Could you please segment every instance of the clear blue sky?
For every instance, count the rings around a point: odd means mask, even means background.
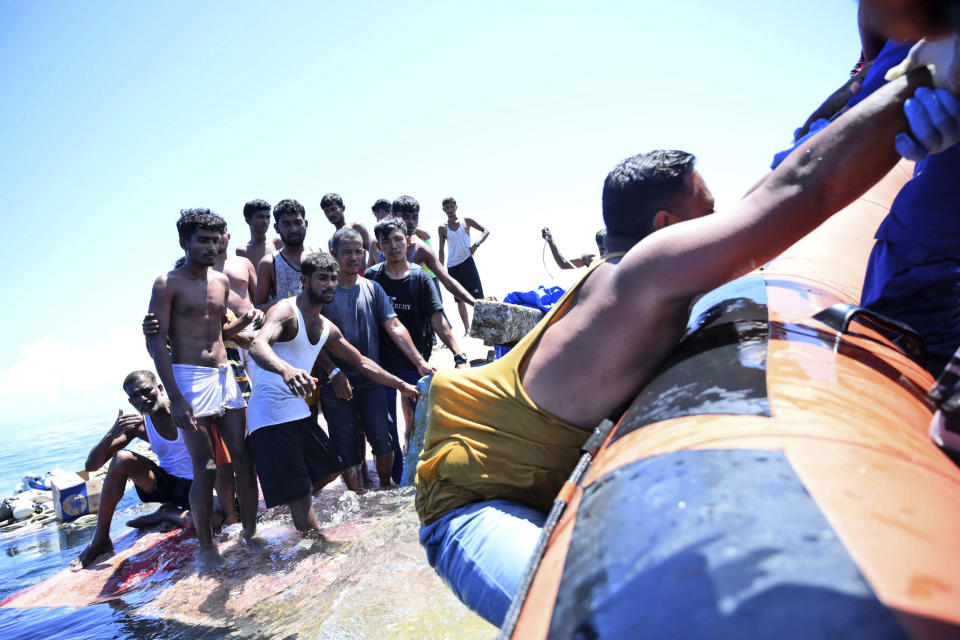
[[[573,254],[592,248],[592,234],[601,227],[600,190],[605,173],[623,157],[654,148],[682,148],[694,153],[722,212],[765,171],[771,154],[788,143],[792,130],[844,79],[860,53],[854,0],[558,2],[21,2],[1,0],[0,13],[0,172],[7,277],[3,279],[0,343],[0,426],[20,425],[102,414],[107,422],[124,399],[118,385],[127,371],[150,364],[137,336],[152,282],[180,254],[174,225],[180,208],[207,206],[226,217],[235,243],[249,236],[240,211],[248,199],[296,197],[308,208],[308,244],[322,245],[332,232],[318,205],[327,190],[343,194],[349,219],[373,222],[369,207],[376,198],[412,194],[422,203],[422,223],[435,234],[443,196],[456,196],[462,214],[474,217],[493,232],[476,257],[488,294],[552,283],[541,262],[540,227],[549,223],[563,251]]]

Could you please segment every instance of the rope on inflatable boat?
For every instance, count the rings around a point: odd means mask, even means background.
[[[533,581],[547,548],[550,539],[571,498],[590,466],[596,453],[616,423],[605,418],[595,429],[582,448],[583,454],[581,458],[556,498],[545,522],[533,554],[529,561],[496,640],[508,640],[512,635]]]

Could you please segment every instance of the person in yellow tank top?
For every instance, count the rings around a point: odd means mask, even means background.
[[[930,76],[923,71],[892,81],[840,117],[790,156],[755,190],[722,216],[712,216],[714,201],[689,153],[660,150],[626,159],[607,176],[602,193],[609,256],[591,268],[528,336],[500,362],[467,372],[438,372],[430,388],[428,424],[416,477],[416,506],[422,523],[420,537],[430,563],[468,606],[499,627],[536,545],[546,511],[580,456],[579,449],[595,426],[636,395],[682,336],[691,304],[696,297],[767,262],[867,190],[899,161],[892,139],[907,127],[902,104]]]

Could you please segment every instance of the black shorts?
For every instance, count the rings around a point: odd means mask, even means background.
[[[332,473],[340,471],[347,467],[325,433],[310,416],[299,420],[258,428],[251,433],[255,465],[267,508],[289,503],[310,494],[313,483]]]
[[[356,424],[358,413],[363,431],[369,443],[374,456],[381,456],[393,451],[393,436],[396,432],[395,424],[387,406],[387,396],[385,387],[379,385],[372,388],[353,387],[353,400],[346,401],[337,397],[331,384],[321,386],[322,409],[331,437],[340,455],[348,466],[356,466],[362,462]]]
[[[154,503],[173,504],[182,509],[190,509],[189,496],[192,480],[172,475],[167,472],[147,457],[134,453],[138,461],[151,469],[155,479],[154,490],[150,493],[135,485],[136,492],[141,501],[145,503]]]
[[[484,295],[478,272],[472,255],[460,264],[447,268],[450,275],[456,280],[476,299],[482,299]]]

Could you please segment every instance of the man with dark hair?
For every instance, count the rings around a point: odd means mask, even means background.
[[[418,352],[405,328],[399,321],[389,299],[380,285],[359,276],[363,261],[364,250],[360,234],[352,228],[343,227],[334,234],[334,255],[339,265],[339,281],[333,301],[324,305],[322,313],[339,328],[347,342],[372,361],[379,363],[380,331],[384,332],[414,365],[422,376],[434,371]],[[326,377],[331,379],[345,372],[352,391],[351,397],[346,399],[329,384],[321,387],[322,409],[333,440],[349,467],[343,475],[347,487],[355,492],[361,489],[360,465],[361,461],[356,425],[358,411],[361,419],[361,425],[371,446],[381,487],[390,487],[398,445],[395,421],[391,419],[384,387],[368,380],[348,362],[334,357],[333,362],[337,368]]]
[[[213,449],[213,428],[221,435],[231,457],[236,477],[241,520],[245,539],[252,539],[256,528],[257,490],[253,460],[247,439],[244,412],[245,404],[232,369],[228,364],[223,338],[232,338],[255,319],[252,311],[233,322],[225,324],[230,287],[228,277],[213,270],[225,224],[222,218],[206,209],[193,209],[182,213],[177,223],[181,246],[185,252],[186,264],[156,278],[148,310],[156,316],[160,331],[148,338],[148,347],[169,398],[172,424],[180,429],[192,460],[194,481],[190,490],[190,505],[199,538],[198,563],[202,569],[214,568],[223,562],[212,540],[211,518],[214,480]]]
[[[694,171],[695,157],[687,152],[675,150],[658,150],[643,154],[639,154],[621,163],[610,172],[605,180],[602,199],[604,218],[609,242],[616,238],[626,238],[632,240],[632,244],[654,231],[685,219],[672,211],[682,211],[686,209],[678,199],[704,196],[712,202],[712,198],[699,173]],[[614,223],[607,222],[608,218]]]
[[[370,380],[400,389],[404,396],[416,399],[417,389],[384,371],[373,361],[362,355],[346,341],[338,328],[321,314],[325,306],[333,302],[338,280],[338,264],[328,253],[316,252],[305,257],[301,264],[302,291],[298,296],[281,301],[270,309],[264,326],[254,341],[251,351],[262,370],[256,380],[248,414],[248,421],[259,478],[267,508],[288,503],[296,529],[306,534],[320,530],[310,496],[336,477],[347,465],[310,413],[302,399],[315,392],[315,381],[310,372],[319,353],[324,348]]]
[[[363,240],[365,249],[369,246],[371,241],[369,232],[363,224],[359,222],[350,222],[346,221],[344,216],[345,208],[342,197],[338,194],[334,193],[326,193],[321,200],[321,208],[330,223],[334,225],[335,231],[345,227],[354,229],[360,234]],[[333,241],[332,236],[328,243],[328,249],[332,249]]]
[[[283,248],[282,240],[278,237],[267,238],[267,234],[270,224],[271,207],[269,203],[261,199],[256,199],[248,202],[244,205],[243,214],[245,220],[250,229],[250,241],[237,247],[235,255],[247,258],[253,266],[255,273],[261,259],[267,254],[276,252]]]
[[[462,352],[449,327],[443,320],[442,303],[430,277],[417,265],[411,265],[407,259],[406,225],[402,219],[387,216],[376,225],[374,231],[380,250],[385,256],[385,262],[368,268],[364,276],[381,285],[389,298],[399,320],[407,330],[417,350],[425,361],[429,361],[432,352],[434,331],[454,355],[456,368],[465,368],[468,362],[467,355]],[[380,344],[380,363],[389,372],[412,384],[416,384],[421,375],[412,365],[406,354],[399,350],[393,342],[381,333]],[[413,404],[404,402],[402,406],[405,423],[405,440],[409,439],[412,422]],[[387,389],[387,407],[395,417],[396,397],[394,391]],[[398,466],[395,458],[394,466],[402,473],[402,464]]]
[[[541,234],[551,251],[553,257],[558,266],[562,269],[571,269],[585,267],[589,267],[598,255],[601,257],[605,254],[604,241],[606,234],[606,230],[602,229],[595,234],[595,240],[599,254],[584,252],[579,258],[567,259],[562,255],[556,245],[549,227],[545,227],[541,230]]]
[[[475,304],[475,298],[455,279],[448,272],[431,247],[424,242],[416,242],[415,238],[418,231],[420,206],[417,200],[411,196],[405,195],[396,199],[392,205],[393,215],[403,219],[407,227],[408,241],[407,258],[410,263],[419,265],[434,275],[445,288],[453,294],[456,299],[472,306]]]
[[[895,135],[906,127],[902,104],[929,75],[925,70],[891,82],[808,141],[727,215],[712,216],[714,201],[688,153],[658,152],[631,157],[613,169],[604,184],[603,203],[607,253],[506,356],[487,366],[454,373],[437,372],[430,388],[428,424],[418,467],[416,505],[422,524],[420,537],[430,563],[465,602],[494,624],[501,624],[522,573],[538,541],[545,515],[575,466],[591,430],[634,397],[681,338],[692,301],[700,295],[769,261],[869,188],[899,161],[892,143]]]
[[[275,301],[300,294],[302,285],[300,278],[300,262],[302,257],[313,252],[304,242],[308,224],[304,206],[294,199],[284,199],[277,203],[273,212],[275,222],[274,227],[283,242],[283,248],[275,254],[268,254],[261,259],[257,271],[256,307],[266,311]]]
[[[153,513],[130,520],[128,526],[138,528],[169,522],[177,526],[185,525],[193,473],[191,459],[181,435],[171,421],[169,400],[153,373],[148,371],[134,371],[123,380],[123,389],[137,413],[125,414],[121,409],[113,426],[89,453],[85,466],[87,472],[98,471],[109,459],[111,463],[102,487],[96,527],[92,540],[78,557],[71,562],[71,570],[89,567],[101,554],[113,551],[109,528],[117,505],[125,493],[127,480],[131,480],[142,503],[157,502],[162,505]],[[157,458],[157,462],[124,448],[135,438],[139,438],[149,443]]]
[[[391,201],[382,198],[375,201],[375,203],[370,207],[377,221],[379,221],[392,214],[392,210]]]
[[[483,298],[482,286],[473,256],[479,247],[488,237],[490,232],[471,218],[466,218],[461,222],[457,215],[457,203],[451,196],[442,201],[442,207],[448,221],[438,229],[439,241],[439,262],[443,264],[445,243],[449,243],[450,251],[446,264],[449,273],[457,281],[475,298]],[[465,301],[458,300],[458,308],[464,327],[464,335],[469,334],[469,321]],[[480,239],[471,244],[470,231],[472,227],[481,233]]]

